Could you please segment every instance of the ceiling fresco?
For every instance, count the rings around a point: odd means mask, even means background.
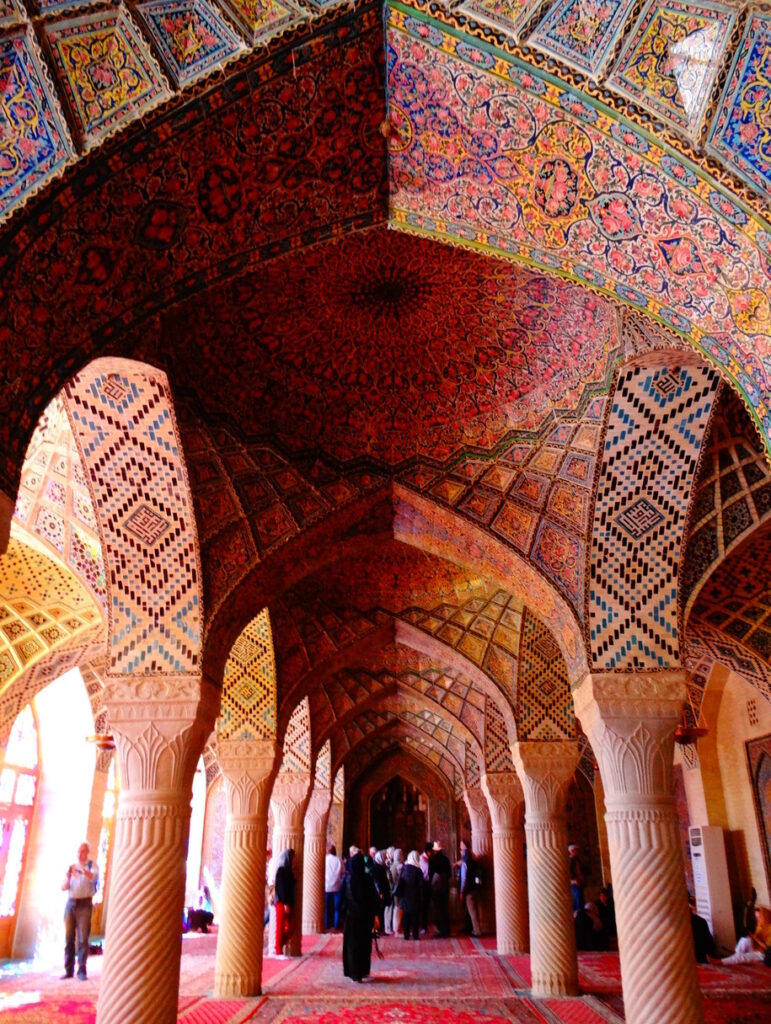
[[[474,253],[453,249],[379,228],[325,245],[299,259],[289,255],[222,287],[202,292],[164,320],[161,347],[179,356],[171,375],[196,397],[204,418],[226,415],[245,436],[274,439],[289,451],[318,448],[341,463],[366,457],[392,468],[420,456],[442,463],[470,445],[489,451],[516,429],[536,431],[554,408],[576,409],[587,388],[605,383],[610,360],[621,345],[615,308],[589,292]],[[239,389],[238,380],[255,379],[250,390]],[[201,376],[201,367],[219,371]]]

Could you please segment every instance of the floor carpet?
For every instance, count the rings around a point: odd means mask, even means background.
[[[618,954],[579,953],[580,998],[535,1000],[529,993],[530,969],[529,956],[497,956],[494,940],[459,937],[411,941],[386,936],[378,942],[383,959],[373,956],[372,976],[359,985],[342,977],[340,934],[305,937],[302,958],[264,960],[263,995],[254,999],[212,999],[217,934],[185,936],[183,943],[178,1024],[438,1024],[620,1024],[624,1019]],[[0,963],[0,1024],[95,1024],[102,958],[90,958],[88,982],[59,981],[60,969],[44,971],[32,963]],[[771,971],[764,967],[743,965],[732,968],[711,967],[699,968],[707,1024],[766,1024],[771,1018]]]

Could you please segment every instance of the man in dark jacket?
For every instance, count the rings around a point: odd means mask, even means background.
[[[449,859],[443,850],[441,841],[434,841],[429,867],[429,878],[434,910],[434,918],[437,930],[437,937],[448,937],[450,933],[449,898],[451,867]]]

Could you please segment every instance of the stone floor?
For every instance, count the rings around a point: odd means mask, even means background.
[[[287,960],[265,959],[263,995],[255,999],[216,1000],[212,998],[216,934],[184,937],[178,1020],[184,1024],[396,1024],[597,1024],[624,1021],[617,954],[579,954],[580,998],[537,1000],[529,994],[529,957],[497,956],[494,939],[425,939],[416,943],[397,938],[382,938],[379,944],[383,959],[373,958],[372,976],[360,985],[342,978],[340,935],[309,936],[304,939],[302,957]],[[102,958],[89,959],[89,981],[59,981],[60,969],[46,971],[29,962],[0,965],[0,1024],[94,1024]],[[700,967],[706,1024],[766,1024],[771,1018],[771,969],[747,966],[730,968]]]

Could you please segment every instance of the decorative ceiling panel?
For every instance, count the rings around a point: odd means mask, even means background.
[[[392,468],[421,456],[442,463],[469,445],[491,450],[515,429],[537,430],[554,408],[577,408],[587,388],[605,382],[610,358],[620,345],[615,313],[608,303],[582,290],[482,256],[380,229],[329,244],[304,255],[274,261],[255,273],[200,295],[166,321],[165,346],[183,351],[178,376],[206,414],[226,412],[244,435],[274,438],[293,451],[318,448],[341,462],[367,457]],[[247,392],[236,384],[254,364],[260,368]],[[195,368],[216,363],[220,372],[202,378]]]
[[[578,71],[596,79],[600,78],[624,30],[626,19],[637,0],[558,0],[549,9],[534,31],[528,38],[528,43],[541,49]]]

